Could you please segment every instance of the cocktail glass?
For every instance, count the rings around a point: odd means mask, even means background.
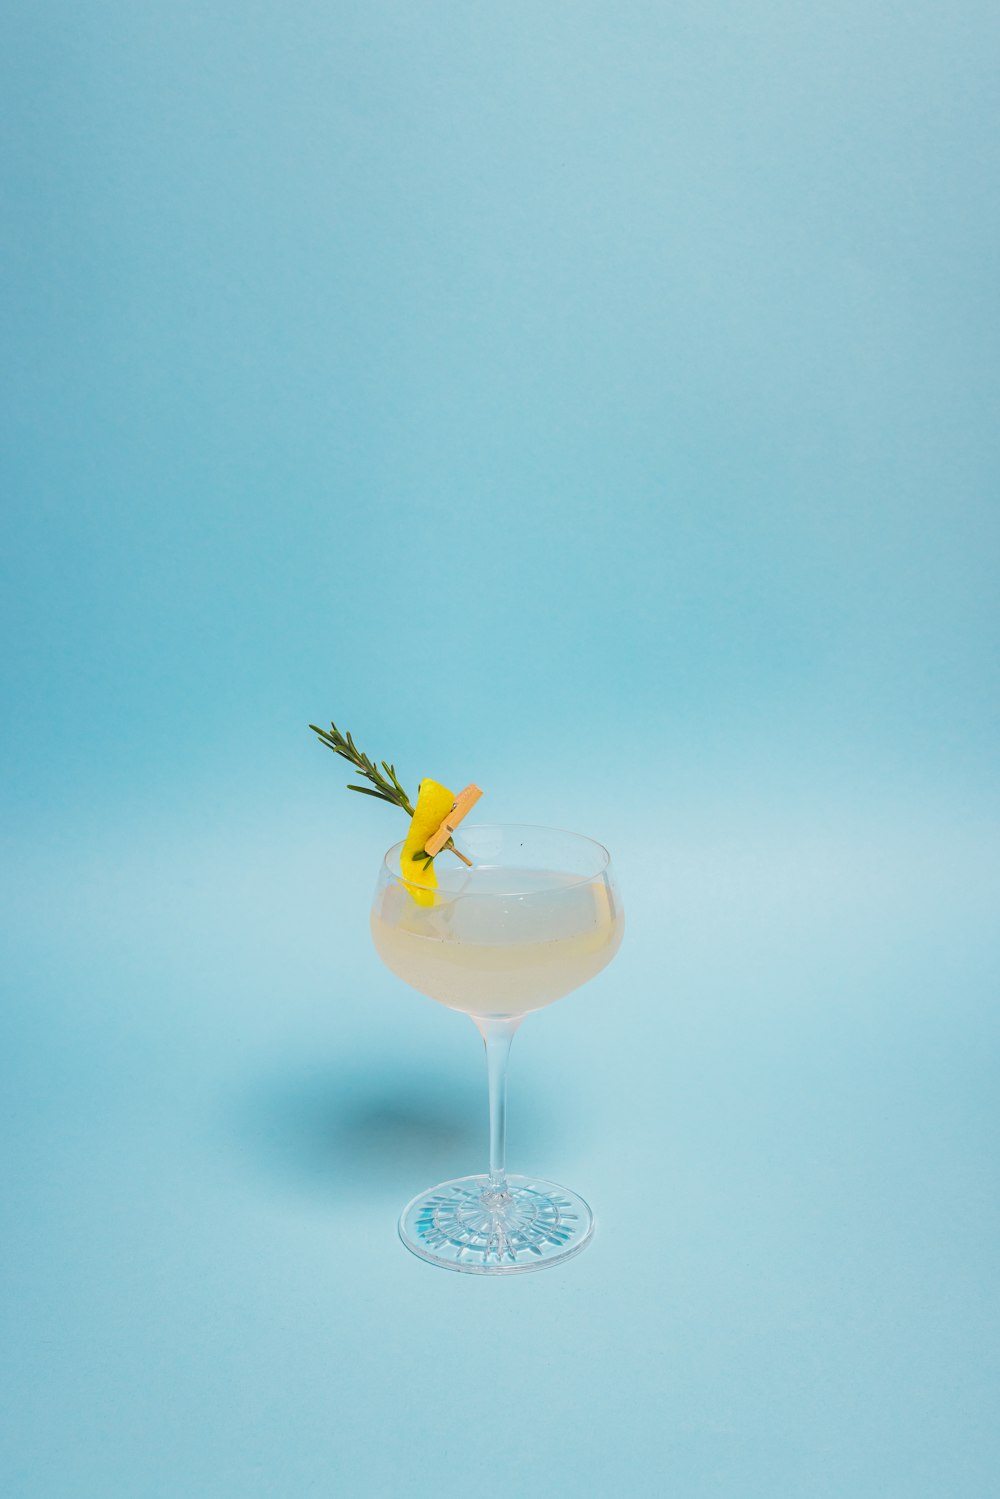
[[[401,877],[398,843],[385,853],[370,913],[374,944],[383,962],[406,983],[443,1004],[470,1016],[483,1036],[489,1075],[489,1172],[445,1182],[419,1194],[405,1207],[398,1226],[403,1243],[416,1255],[442,1267],[477,1274],[509,1274],[545,1268],[578,1253],[591,1240],[594,1220],[588,1204],[572,1190],[533,1177],[508,1174],[505,1165],[506,1079],[511,1041],[526,1014],[545,1006],[589,981],[611,961],[622,940],[624,917],[607,849],[586,837],[558,830],[520,825],[463,826],[458,839],[474,866],[468,870],[442,853],[435,862],[439,886],[432,892]]]

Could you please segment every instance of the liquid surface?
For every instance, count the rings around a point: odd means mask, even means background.
[[[582,883],[577,876],[533,869],[493,869],[478,867],[465,875],[450,875],[430,907],[418,906],[405,886],[394,881],[380,890],[371,918],[373,941],[382,960],[400,979],[443,1004],[476,1015],[517,1015],[542,1007],[587,982],[605,967],[620,946],[624,917],[614,890],[603,878]]]

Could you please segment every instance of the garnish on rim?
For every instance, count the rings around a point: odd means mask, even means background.
[[[310,723],[310,728],[329,749],[346,760],[369,782],[368,786],[349,784],[347,789],[378,799],[402,809],[411,819],[410,830],[401,854],[401,861],[404,877],[427,889],[425,893],[415,889],[412,893],[423,904],[434,900],[430,891],[438,885],[433,866],[433,858],[444,848],[453,853],[468,866],[472,862],[456,848],[451,833],[482,793],[475,786],[469,786],[458,797],[435,781],[426,778],[419,784],[416,808],[412,805],[397,776],[394,765],[382,760],[379,767],[366,755],[358,750],[350,733],[343,734],[332,721],[328,732]]]

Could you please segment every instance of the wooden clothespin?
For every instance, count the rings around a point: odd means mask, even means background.
[[[453,806],[439,827],[428,839],[425,844],[425,852],[432,856],[436,856],[452,836],[455,830],[483,794],[480,788],[471,783],[457,795]],[[467,863],[471,862],[458,854]]]

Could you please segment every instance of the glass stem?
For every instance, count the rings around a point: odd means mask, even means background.
[[[499,1018],[473,1017],[484,1041],[488,1069],[490,1131],[489,1176],[486,1191],[492,1194],[504,1194],[507,1190],[505,1163],[507,1068],[511,1043],[522,1017]]]

